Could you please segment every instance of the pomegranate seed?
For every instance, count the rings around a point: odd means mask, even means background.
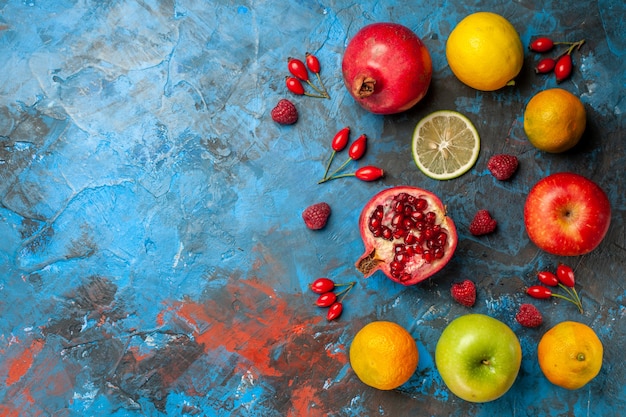
[[[422,211],[426,209],[428,206],[428,201],[422,198],[418,198],[416,201],[415,206],[416,210]]]
[[[417,243],[418,240],[414,233],[410,233],[406,236],[405,241],[405,243],[409,245],[411,245]]]
[[[403,214],[398,213],[392,218],[391,223],[393,226],[398,227],[398,225],[401,225],[404,219],[404,218]]]
[[[408,231],[405,229],[397,229],[393,231],[393,235],[394,239],[399,239],[403,238],[407,235]]]
[[[425,216],[425,219],[428,224],[434,224],[436,220],[436,214],[433,212],[427,212]]]
[[[374,216],[370,218],[370,226],[375,228],[379,228],[382,223],[380,218]]]

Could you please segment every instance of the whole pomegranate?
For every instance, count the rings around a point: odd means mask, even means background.
[[[426,95],[432,76],[432,62],[429,52],[419,37],[405,26],[394,23],[374,23],[364,27],[350,40],[345,51],[342,62],[342,71],[345,85],[352,96],[365,109],[376,114],[392,114],[402,112],[412,107]]]
[[[365,247],[365,252],[356,263],[357,268],[366,278],[378,270],[383,271],[391,280],[407,286],[419,283],[436,273],[447,264],[456,249],[458,238],[454,222],[446,214],[445,208],[439,198],[430,192],[416,187],[406,186],[398,186],[381,191],[366,204],[360,216],[359,225],[360,231]]]

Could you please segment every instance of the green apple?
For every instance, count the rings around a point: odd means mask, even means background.
[[[483,314],[467,314],[452,321],[443,331],[436,346],[435,361],[438,370],[444,382],[453,393],[466,401],[480,403],[494,400],[505,394],[513,384],[519,372],[522,355],[521,347],[518,339],[514,332],[504,323],[496,319]]]

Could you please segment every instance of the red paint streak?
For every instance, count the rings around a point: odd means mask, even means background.
[[[44,345],[43,340],[39,339],[34,339],[30,346],[25,349],[20,355],[13,359],[9,366],[9,372],[6,381],[6,385],[10,386],[20,380],[32,366],[34,358]]]
[[[8,406],[0,405],[0,417],[19,417],[20,415],[20,410],[16,409],[9,408]]]
[[[292,406],[287,415],[287,417],[295,417],[306,416],[310,417],[321,416],[326,416],[328,415],[323,409],[317,400],[319,398],[319,394],[318,390],[308,385],[303,385],[292,390],[291,397]]]
[[[300,322],[296,312],[292,311],[285,300],[278,296],[269,284],[256,279],[239,280],[226,286],[227,294],[222,294],[218,300],[209,300],[204,303],[198,303],[188,300],[177,302],[165,308],[157,318],[159,325],[163,325],[168,318],[173,321],[182,320],[192,329],[193,336],[198,343],[203,345],[206,352],[222,347],[242,357],[257,368],[259,372],[265,376],[284,376],[284,369],[277,368],[272,362],[272,353],[282,345],[287,344],[307,328],[312,328],[314,323]],[[299,320],[294,325],[293,320]]]

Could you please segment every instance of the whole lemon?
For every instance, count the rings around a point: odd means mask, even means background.
[[[538,345],[538,360],[541,370],[549,381],[558,386],[572,390],[581,388],[597,376],[601,369],[603,358],[603,346],[593,329],[582,323],[570,321],[564,321],[554,326],[543,335]]]
[[[490,12],[478,12],[469,15],[460,21],[450,34],[446,44],[446,56],[451,70],[460,81],[473,88],[484,91],[493,91],[514,83],[514,79],[519,73],[522,67],[524,58],[524,49],[519,35],[511,23],[500,15]]]
[[[387,321],[374,321],[364,326],[355,336],[350,347],[349,354],[351,367],[362,382],[368,385],[381,390],[390,390],[398,387],[408,381],[417,369],[419,357],[417,346],[415,341],[407,330],[395,323]]]
[[[524,114],[524,130],[530,142],[540,150],[552,153],[559,153],[570,149],[578,143],[584,132],[586,125],[586,112],[584,106],[578,97],[566,90],[558,88],[552,88],[540,92],[531,98],[526,107]]]

